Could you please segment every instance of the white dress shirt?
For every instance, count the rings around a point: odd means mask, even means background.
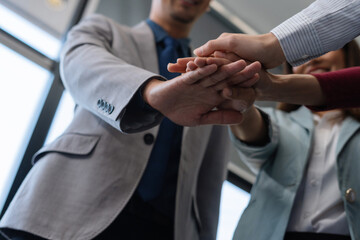
[[[335,152],[341,127],[342,121],[335,121],[336,117],[342,112],[338,111],[333,111],[325,114],[322,118],[314,114],[315,127],[314,131],[312,149],[310,152],[308,164],[305,170],[304,176],[296,196],[287,230],[288,231],[325,233],[346,235],[350,235],[343,203],[339,187],[337,175],[337,157]]]

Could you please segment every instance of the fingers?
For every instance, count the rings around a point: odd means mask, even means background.
[[[189,61],[191,62],[188,62],[186,70],[186,72],[193,71],[198,68],[198,64],[197,66],[193,61]]]
[[[214,54],[215,57],[218,58],[223,58],[228,60],[232,62],[242,59],[241,57],[236,54],[231,52],[225,52],[219,51],[215,51]]]
[[[237,91],[238,91],[236,97],[238,98],[232,98],[227,95],[226,91],[230,89],[226,88],[221,92],[221,95],[225,98],[230,99],[225,101],[217,108],[226,109],[231,109],[239,111],[243,113],[244,112],[251,106],[254,104],[256,98],[256,94],[254,89],[252,88],[238,88]]]
[[[256,74],[251,78],[250,78],[247,80],[237,84],[234,85],[237,85],[239,87],[249,88],[253,86],[259,81],[260,77],[258,73],[254,73]]]
[[[236,60],[235,61],[229,61],[229,60],[225,58],[211,57],[210,58],[206,58],[206,64],[217,64],[215,65],[220,66],[231,63],[231,62],[235,62]],[[237,59],[237,60],[241,60],[242,59]],[[196,64],[196,59],[195,62]]]
[[[199,81],[216,72],[217,68],[218,67],[214,64],[212,64],[204,67],[195,69],[194,71],[190,71],[178,77],[179,78],[181,78],[183,82],[184,82],[187,84],[193,84]]]
[[[185,76],[184,80],[187,84],[191,84],[198,83],[204,88],[209,87],[213,87],[217,90],[221,90],[227,86],[236,85],[240,87],[250,87],[257,83],[259,79],[259,73],[261,70],[261,64],[257,62],[252,63],[246,66],[246,62],[243,60],[238,60],[234,62],[224,58],[211,57],[209,58],[198,57],[194,58],[179,59],[177,65],[179,66],[175,66],[169,67],[173,70],[180,66],[181,72],[184,73],[195,71],[199,68],[203,68],[210,65],[216,65],[218,70],[216,73],[211,73],[204,69],[189,76]],[[239,58],[234,54],[227,54],[232,59]],[[186,63],[185,71],[183,66]],[[199,78],[203,75],[203,79]]]
[[[227,87],[229,88],[224,88],[221,92],[221,96],[226,99],[233,100],[243,100],[247,102],[254,102],[256,98],[256,93],[254,89],[252,88],[233,87]]]
[[[258,81],[260,77],[259,73],[261,70],[261,65],[259,62],[255,62],[248,65],[241,71],[234,74],[227,79],[226,80],[226,84],[228,84],[228,86],[232,85],[236,85],[240,87],[250,87],[254,85]]]
[[[179,58],[176,63],[169,63],[167,67],[169,72],[185,73],[188,62],[193,61],[194,61],[195,58],[193,57],[189,57],[185,58]]]
[[[194,62],[198,67],[202,67],[206,65],[208,65],[207,62],[207,58],[198,57],[196,58],[195,58]]]
[[[207,43],[200,47],[194,50],[194,53],[198,56],[204,57],[212,54],[216,51],[220,51],[227,52],[233,51],[235,46],[237,45],[236,40],[233,36],[233,34],[223,34],[217,39],[208,41]]]
[[[227,64],[231,62],[233,62],[226,59],[222,59],[218,57],[189,57],[187,58],[179,58],[176,63],[169,63],[167,67],[169,72],[185,73],[189,63],[191,62],[195,62],[195,63],[198,67],[202,67],[206,65],[208,65],[215,64],[219,66]],[[239,60],[238,58],[234,61]]]
[[[167,66],[167,68],[169,72],[178,73],[185,73],[186,71],[186,63],[183,67],[183,65],[180,65],[176,63],[169,63]]]
[[[246,66],[246,64],[244,60],[240,60],[235,62],[221,66],[217,72],[205,78],[198,83],[203,87],[210,87],[214,86],[233,75],[238,72],[242,71]]]
[[[241,100],[226,100],[228,101],[224,101],[222,104],[217,107],[220,109],[229,109],[239,111],[240,113],[244,113],[245,112],[253,105],[253,101]]]
[[[219,125],[230,124],[237,124],[241,123],[243,119],[243,115],[239,111],[229,110],[223,109],[225,110],[221,110],[211,111],[201,116],[199,123],[200,125],[209,124],[215,124]]]

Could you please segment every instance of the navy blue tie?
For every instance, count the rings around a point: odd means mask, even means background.
[[[168,36],[163,39],[164,48],[160,54],[159,59],[159,69],[160,75],[161,75],[165,77],[169,80],[178,76],[180,74],[176,73],[172,73],[167,70],[167,66],[169,62],[173,63],[176,62],[177,58],[180,57],[178,52],[179,46],[180,48],[179,42],[175,39],[169,36]]]
[[[181,144],[183,127],[176,124],[167,118],[165,116],[159,127],[159,131],[152,151],[150,156],[149,161],[137,190],[142,199],[146,201],[150,201],[162,195],[160,198],[165,198],[162,208],[166,211],[173,211],[174,204],[170,202],[170,206],[166,207],[169,197],[175,201],[176,186],[178,166],[181,152]],[[174,73],[167,72],[167,66],[169,62],[176,62],[177,57],[183,57],[184,54],[180,51],[180,45],[176,40],[168,36],[163,41],[164,46],[159,55],[159,66],[160,74],[170,80],[180,74]],[[161,199],[158,203],[162,204]],[[166,193],[163,192],[166,187]]]

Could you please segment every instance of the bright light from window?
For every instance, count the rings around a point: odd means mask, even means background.
[[[52,141],[57,137],[61,135],[66,128],[70,123],[73,118],[74,114],[74,110],[75,104],[70,94],[66,91],[64,91],[64,92],[55,115],[46,140],[44,144],[47,144]]]
[[[219,223],[217,236],[217,240],[231,240],[236,227],[239,220],[250,199],[250,194],[229,182],[227,180],[223,185],[221,197],[220,214],[219,219]]]
[[[0,166],[0,210],[1,210],[9,189],[15,176],[27,143],[35,125],[36,120],[51,83],[51,73],[47,70],[27,59],[23,56],[8,48],[0,43],[0,100],[6,108],[0,119],[0,133],[1,131],[0,144],[2,147]],[[0,4],[0,28],[42,53],[54,59],[57,58],[61,45],[60,41]],[[30,159],[25,159],[25,161],[30,161]]]
[[[61,44],[59,40],[54,37],[20,16],[10,10],[4,6],[0,4],[0,28],[1,28],[15,37],[24,42],[35,49],[53,59],[57,58],[60,50]]]
[[[0,170],[0,197],[6,197],[5,190],[9,187],[18,164],[24,149],[24,145],[28,139],[29,131],[31,131],[34,124],[34,120],[37,116],[46,91],[49,86],[49,82],[51,74],[46,70],[26,59],[22,56],[0,44],[0,95],[0,100],[4,105],[6,109],[3,113],[0,119],[0,130],[1,134],[0,141],[0,145],[2,149],[1,153]],[[5,199],[0,199],[0,209],[2,203]]]

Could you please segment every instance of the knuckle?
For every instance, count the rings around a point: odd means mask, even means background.
[[[229,33],[225,32],[221,34],[220,34],[219,38],[221,38],[225,37],[229,35]]]
[[[212,48],[214,47],[215,41],[216,40],[209,40],[206,45],[207,45],[207,47],[211,49]]]

